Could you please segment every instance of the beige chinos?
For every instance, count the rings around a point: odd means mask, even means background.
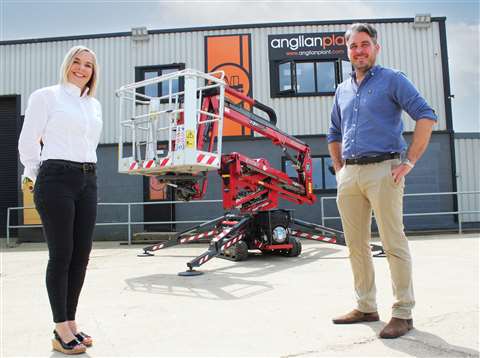
[[[400,160],[394,159],[378,163],[363,165],[345,165],[337,174],[337,184],[338,188],[337,203],[341,217],[347,245],[350,252],[350,260],[354,277],[354,283],[357,301],[357,309],[365,313],[377,311],[375,279],[371,252],[369,244],[371,236],[371,215],[373,210],[384,250],[389,264],[395,301],[392,312],[393,317],[404,319],[410,319],[412,310],[415,304],[413,291],[411,258],[407,239],[404,233],[403,218],[403,205],[404,177],[399,184],[395,183],[391,174],[392,167],[400,164]]]

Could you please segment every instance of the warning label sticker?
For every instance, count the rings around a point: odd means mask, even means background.
[[[177,151],[185,149],[185,130],[183,126],[179,126],[177,127],[176,138],[176,146],[175,150]]]
[[[194,148],[195,142],[194,131],[192,130],[187,130],[186,133],[186,147],[189,148]]]

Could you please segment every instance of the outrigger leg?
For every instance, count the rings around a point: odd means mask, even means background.
[[[294,237],[302,238],[310,240],[321,241],[333,244],[339,245],[346,246],[344,234],[342,231],[337,230],[313,223],[308,222],[298,219],[293,218],[292,223],[303,228],[307,228],[307,231],[298,229],[293,229],[291,233]],[[384,257],[385,253],[382,246],[374,244],[370,244],[371,249],[374,257]]]
[[[221,232],[212,239],[206,252],[203,253],[186,264],[188,268],[185,272],[179,272],[178,275],[183,276],[194,276],[203,274],[203,272],[194,270],[194,268],[199,267],[211,259],[219,255],[227,248],[239,242],[244,238],[246,231],[252,220],[252,218],[249,214],[248,216],[238,216],[236,217],[232,216],[228,219],[236,219],[223,222],[224,228]]]
[[[187,229],[179,233],[173,238],[167,241],[161,243],[157,243],[143,248],[144,252],[136,256],[142,257],[155,256],[151,252],[155,251],[180,244],[188,243],[197,240],[215,235],[217,232],[216,228],[211,229],[211,226],[215,226],[229,217],[229,214],[228,214],[206,222],[196,226],[192,228]]]

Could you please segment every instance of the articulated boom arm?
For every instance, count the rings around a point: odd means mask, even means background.
[[[238,208],[243,212],[254,212],[260,210],[269,210],[277,207],[279,197],[300,204],[312,204],[316,199],[312,189],[312,165],[309,146],[301,141],[283,132],[275,126],[276,122],[275,112],[270,108],[256,101],[229,87],[225,87],[225,93],[267,113],[269,117],[269,121],[230,102],[225,99],[224,117],[237,123],[272,140],[273,144],[281,147],[284,152],[292,162],[297,172],[297,178],[293,179],[283,172],[272,167],[268,161],[262,158],[252,159],[242,154],[234,152],[222,155],[220,168],[219,172],[222,178],[224,209]],[[203,105],[215,111],[219,106],[217,95],[213,95],[204,99]],[[199,138],[208,131],[199,125],[197,144],[202,146],[204,142]],[[209,140],[207,145],[212,145],[214,136],[206,136]],[[287,150],[292,150],[297,153],[293,157]],[[214,133],[214,128],[209,127],[210,133]]]
[[[277,208],[279,197],[300,204],[306,203],[311,204],[317,199],[312,190],[312,162],[308,145],[276,127],[276,116],[274,110],[228,86],[223,72],[205,73],[191,69],[181,71],[122,86],[117,92],[120,102],[119,115],[120,119],[119,142],[119,172],[134,175],[155,176],[159,181],[175,188],[176,197],[181,200],[199,199],[206,193],[207,173],[214,170],[219,172],[222,178],[224,209],[239,209],[244,214]],[[283,150],[285,156],[292,162],[297,174],[295,179],[275,168],[264,158],[253,159],[239,153],[222,154],[223,119],[228,119],[269,139]],[[161,86],[166,90],[158,97],[148,95],[147,86]],[[242,102],[267,114],[264,118],[233,103]],[[181,90],[178,86],[181,80],[185,84]]]

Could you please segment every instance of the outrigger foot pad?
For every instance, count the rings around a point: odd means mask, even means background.
[[[144,250],[144,252],[140,254],[137,255],[137,257],[147,257],[154,256],[154,254],[150,253],[146,250]]]
[[[386,253],[384,251],[383,247],[379,245],[374,244],[370,244],[371,249],[373,253],[373,257],[386,257]]]
[[[198,276],[203,274],[203,272],[202,271],[198,271],[191,269],[186,270],[188,271],[179,272],[178,275],[181,276]]]

